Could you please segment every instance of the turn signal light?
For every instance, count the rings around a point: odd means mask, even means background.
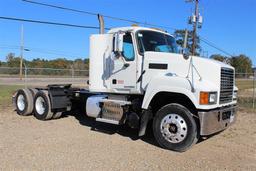
[[[200,103],[201,105],[205,105],[209,104],[209,93],[207,92],[200,92]]]

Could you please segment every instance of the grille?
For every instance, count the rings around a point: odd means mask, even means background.
[[[220,93],[220,97],[219,102],[220,104],[227,103],[232,101],[233,94],[234,80],[234,71],[233,69],[225,68],[221,68],[221,78]]]

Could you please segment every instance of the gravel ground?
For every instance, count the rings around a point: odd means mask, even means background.
[[[0,133],[1,137],[0,142],[0,170],[102,170],[256,170],[256,114],[243,111],[238,112],[238,119],[235,125],[223,132],[200,142],[184,153],[179,153],[163,149],[157,146],[152,137],[152,132],[148,130],[148,135],[140,140],[136,136],[137,131],[129,129],[96,122],[81,115],[76,116],[68,115],[56,120],[46,121],[41,121],[37,120],[32,116],[23,117],[18,115],[13,111],[11,106],[0,106]]]

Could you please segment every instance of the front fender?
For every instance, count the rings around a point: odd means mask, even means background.
[[[179,93],[184,95],[188,97],[197,108],[199,105],[194,93],[192,93],[192,86],[189,80],[185,78],[170,74],[159,74],[151,79],[146,88],[144,97],[143,101],[142,106],[143,109],[147,109],[150,104],[151,101],[156,94],[160,92],[166,92]]]

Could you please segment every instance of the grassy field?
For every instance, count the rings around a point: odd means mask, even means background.
[[[236,86],[238,86],[239,90],[252,89],[253,87],[253,80],[237,79],[236,82]],[[256,87],[256,82],[255,85]]]
[[[13,85],[0,85],[0,105],[6,104],[10,104],[11,103],[11,99],[12,95],[17,89],[22,88],[23,88],[23,86]]]
[[[237,79],[236,82],[236,86],[237,86],[239,90],[238,93],[239,91],[238,98],[238,103],[240,107],[250,110],[253,110],[253,80],[241,79]],[[256,83],[255,81],[255,85],[256,87]]]

